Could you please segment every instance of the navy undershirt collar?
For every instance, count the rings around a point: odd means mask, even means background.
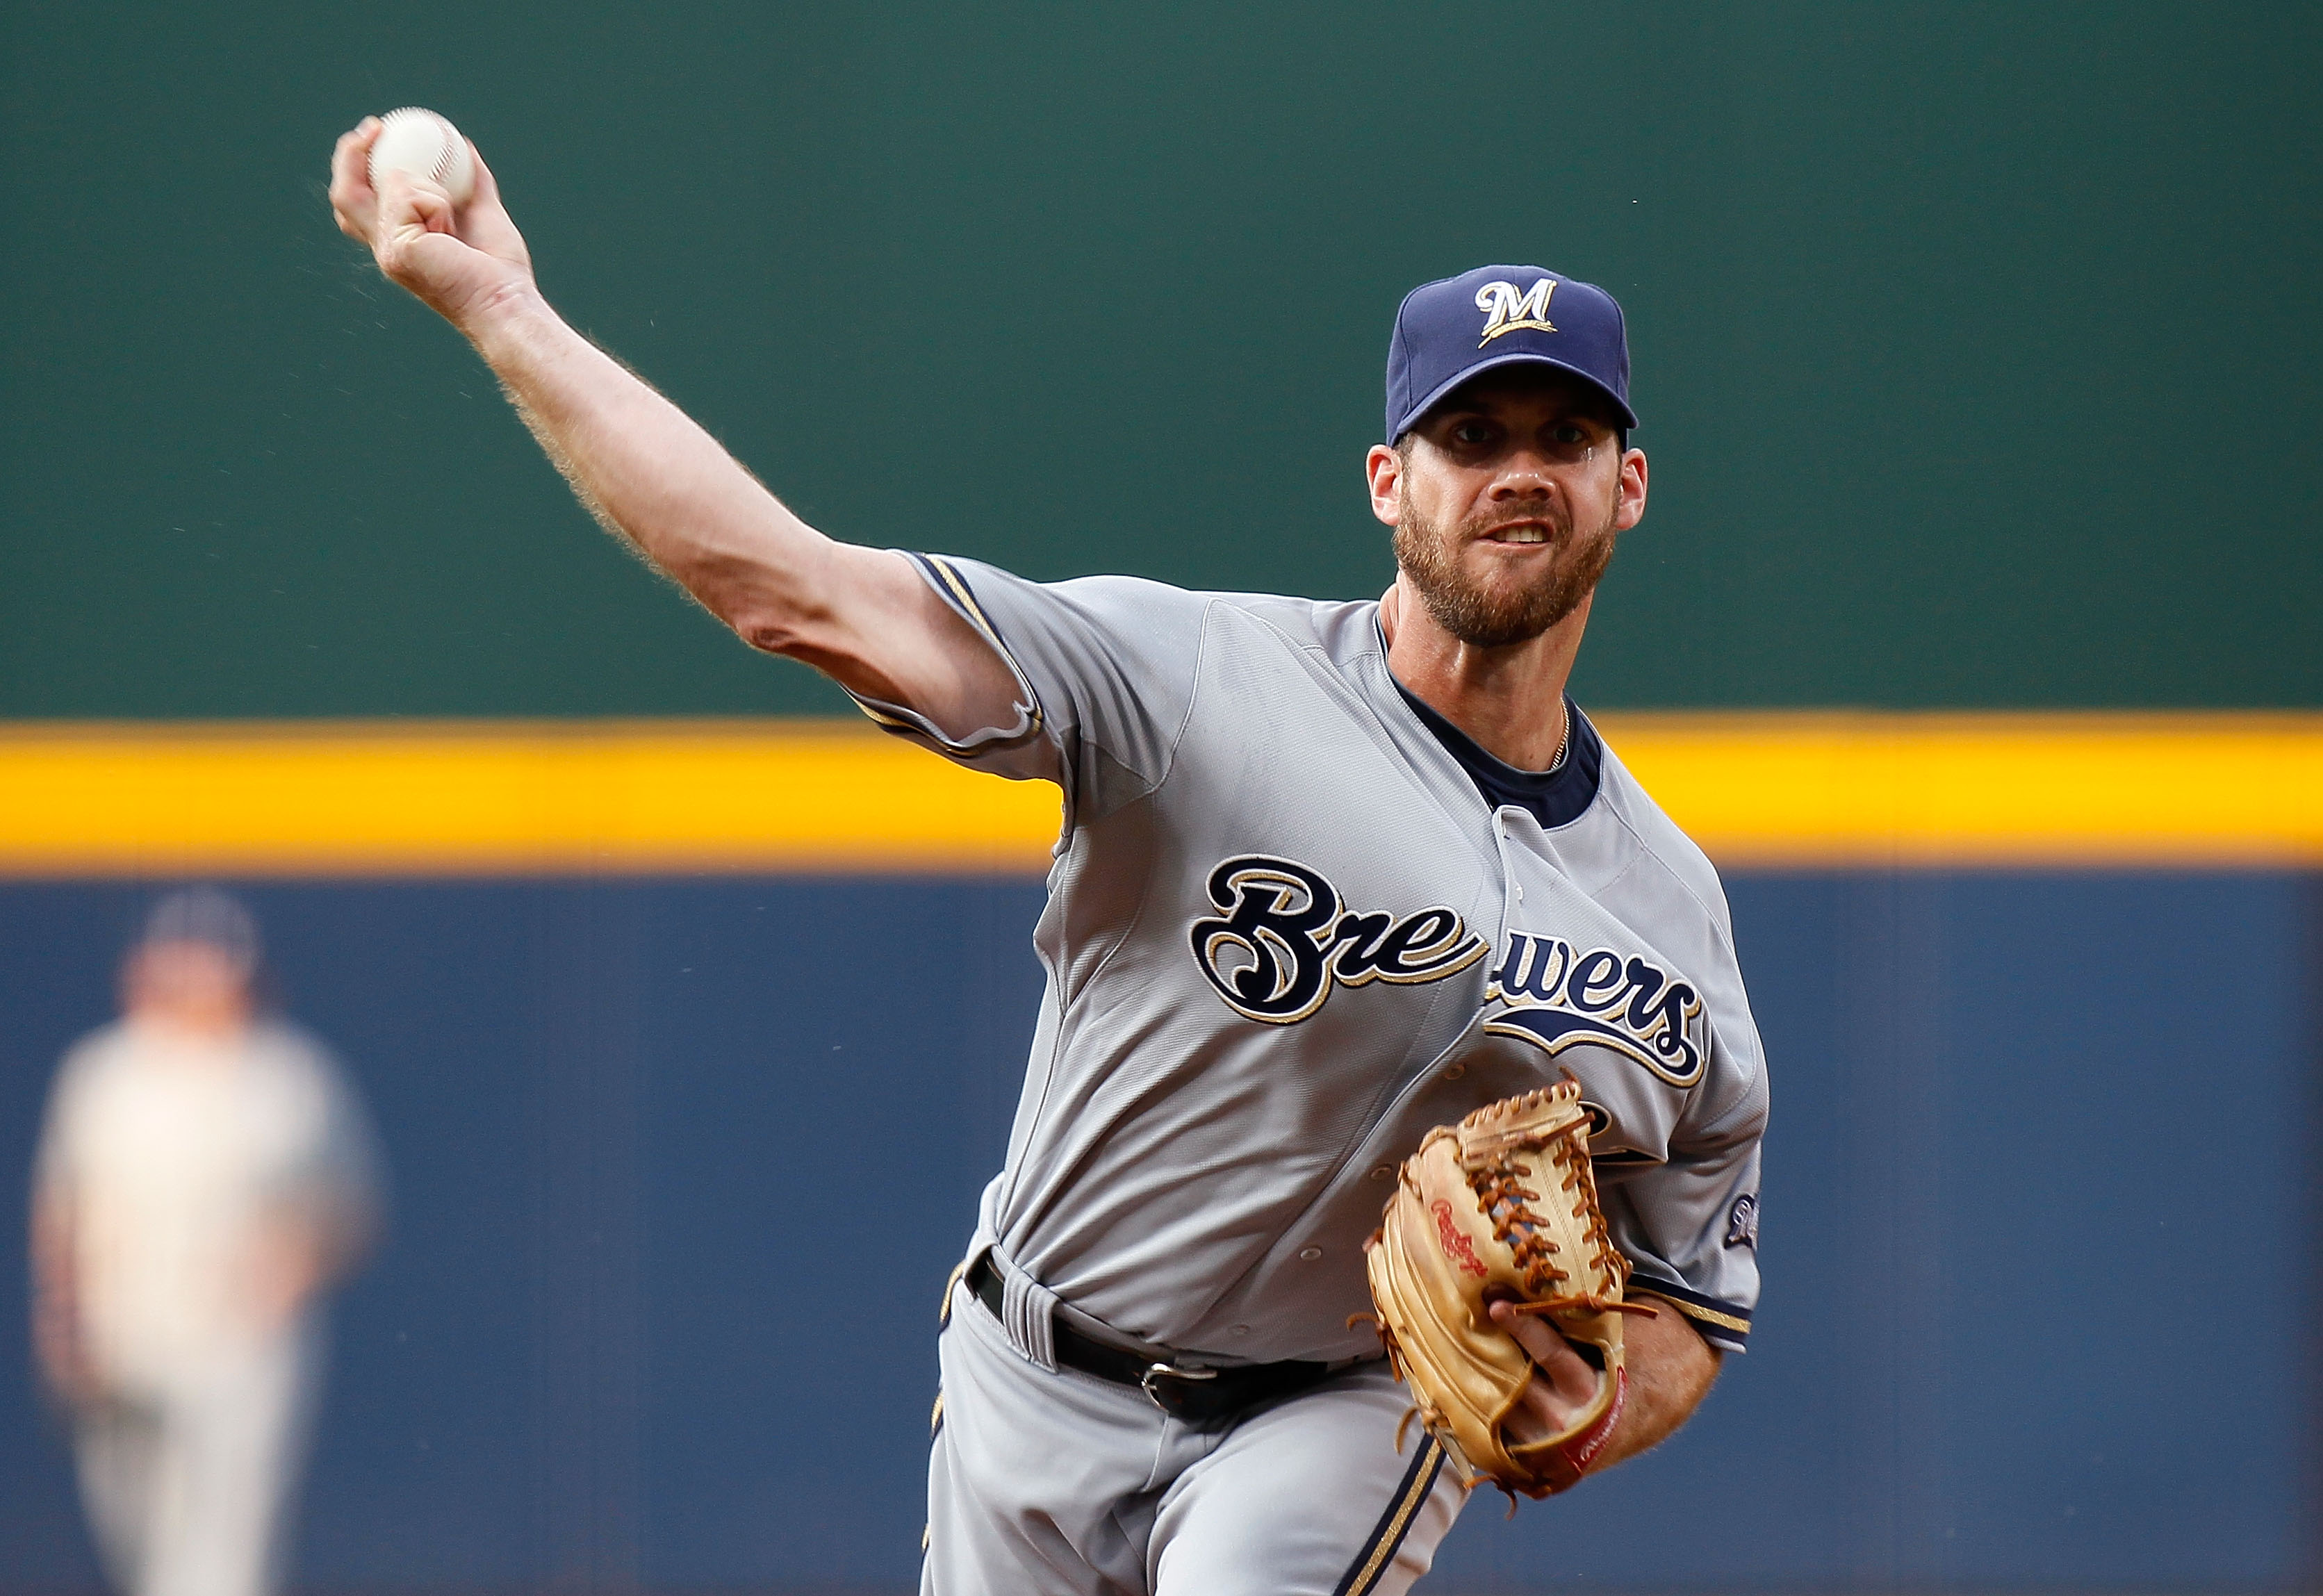
[[[1545,830],[1568,824],[1581,817],[1598,794],[1602,762],[1602,741],[1568,694],[1564,701],[1571,730],[1564,761],[1552,772],[1524,771],[1502,762],[1397,681],[1394,685],[1408,705],[1467,773],[1490,807],[1512,806],[1529,812]]]

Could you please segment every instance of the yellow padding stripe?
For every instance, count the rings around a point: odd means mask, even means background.
[[[974,775],[858,722],[747,721],[20,724],[0,728],[0,876],[333,875],[851,871],[1027,873],[1045,870],[1060,813],[1056,788]],[[2323,715],[1893,715],[1737,713],[1605,715],[1606,739],[1673,817],[1723,866],[2280,866],[2323,863]]]
[[[183,873],[419,875],[871,870],[1034,873],[1044,869],[1060,820],[1059,790],[1045,782],[1010,782],[969,772],[859,722],[767,721],[15,727],[0,729],[0,874],[72,876]]]
[[[2283,865],[2323,861],[2323,714],[2142,715],[1786,714],[1605,716],[1606,739],[1668,812],[1722,865]]]

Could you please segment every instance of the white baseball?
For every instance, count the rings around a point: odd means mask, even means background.
[[[467,141],[449,120],[431,110],[406,106],[383,115],[380,133],[370,151],[369,178],[375,189],[384,173],[391,170],[426,179],[443,188],[455,206],[465,204],[474,191],[474,163]]]

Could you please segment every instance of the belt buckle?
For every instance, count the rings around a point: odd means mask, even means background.
[[[1140,1387],[1158,1408],[1171,1417],[1187,1417],[1183,1408],[1165,1399],[1157,1382],[1165,1380],[1193,1381],[1215,1380],[1219,1371],[1215,1368],[1181,1367],[1167,1362],[1157,1362],[1149,1365],[1139,1380]]]

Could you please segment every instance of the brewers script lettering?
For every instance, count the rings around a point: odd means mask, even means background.
[[[1573,1045],[1595,1044],[1630,1058],[1672,1086],[1690,1087],[1701,1080],[1707,1050],[1690,1034],[1703,1008],[1695,989],[1647,959],[1602,948],[1584,952],[1558,938],[1511,931],[1506,953],[1487,992],[1512,1005],[1485,1023],[1487,1033],[1520,1038],[1555,1055]]]
[[[1216,867],[1207,881],[1207,894],[1222,914],[1196,920],[1189,929],[1192,952],[1202,973],[1230,1007],[1247,1018],[1272,1024],[1290,1024],[1314,1014],[1336,986],[1361,986],[1375,980],[1402,985],[1435,981],[1468,968],[1490,949],[1484,940],[1469,933],[1460,914],[1437,905],[1398,918],[1386,912],[1344,911],[1338,891],[1320,873],[1290,859],[1252,854],[1227,859]]]

